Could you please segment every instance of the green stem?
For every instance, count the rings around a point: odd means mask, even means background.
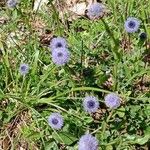
[[[112,93],[109,91],[97,88],[91,87],[79,87],[77,88],[73,88],[70,90],[56,96],[50,98],[46,98],[38,100],[37,103],[45,103],[50,102],[54,99],[58,98],[72,92],[81,91],[95,91],[105,93]]]
[[[112,48],[111,48],[114,55],[115,60],[116,59],[120,59],[120,57],[118,51],[119,42],[116,40],[111,30],[106,22],[102,19],[101,19],[103,24],[104,24],[106,30],[109,35],[112,39],[114,43],[115,46]]]
[[[100,127],[91,133],[94,134],[100,130],[101,128],[102,130],[102,138],[106,129],[107,124],[109,121],[112,115],[113,111],[114,110],[112,110],[107,118],[106,122],[105,123],[102,127]]]
[[[104,135],[106,130],[107,125],[114,111],[115,110],[111,110],[111,111],[108,117],[107,118],[107,119],[102,128],[102,133],[101,136],[102,134],[102,139],[104,139]]]
[[[27,76],[23,75],[23,79],[21,87],[21,93],[25,93],[24,92],[23,89],[24,91],[23,87],[24,89],[24,85],[26,77]]]
[[[117,74],[118,66],[118,62],[115,62],[114,69],[114,79],[115,83],[114,81],[113,91],[117,91],[118,82],[117,81]]]

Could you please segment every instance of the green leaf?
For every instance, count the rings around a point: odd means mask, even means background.
[[[145,106],[145,107],[144,111],[147,116],[150,116],[150,105],[149,105]]]
[[[38,65],[39,51],[40,50],[36,50],[36,51],[34,55],[33,67],[31,68],[33,68],[32,70],[32,74],[33,76],[36,72],[38,66],[36,65]]]
[[[148,141],[150,138],[150,134],[148,135],[143,136],[145,137],[141,137],[135,140],[134,143],[141,145],[143,145],[148,142]]]
[[[52,136],[57,142],[62,143],[62,142],[67,145],[70,145],[76,141],[77,141],[77,138],[72,135],[72,134],[65,132],[61,132],[56,134],[54,131],[52,134]]]
[[[59,149],[56,143],[54,142],[49,141],[45,143],[45,145],[44,150],[59,150]]]
[[[35,139],[38,140],[36,139],[40,139],[40,133],[38,132],[30,131],[33,132],[26,137],[33,140]]]
[[[125,109],[126,108],[122,107],[118,109],[117,108],[116,114],[121,118],[123,118],[125,114]]]
[[[145,131],[144,130],[145,135],[150,135],[150,126],[148,126]]]
[[[106,146],[106,150],[113,150],[113,147],[111,145],[107,145],[109,146]]]
[[[2,91],[0,89],[0,99],[1,101],[4,97],[4,95]]]
[[[14,20],[17,19],[18,15],[17,10],[15,9],[12,14],[12,16]]]

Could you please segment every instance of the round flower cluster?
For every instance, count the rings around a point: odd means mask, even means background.
[[[140,26],[140,20],[139,20],[136,18],[132,17],[128,17],[127,20],[126,20],[124,25],[126,32],[131,33],[138,31],[138,30]]]
[[[93,96],[86,96],[83,101],[83,104],[84,110],[88,112],[88,113],[92,113],[96,112],[99,107],[99,103],[97,98]]]
[[[27,64],[21,64],[19,70],[20,74],[22,75],[26,75],[29,71],[29,65]]]
[[[104,14],[105,6],[103,4],[96,2],[92,4],[91,4],[88,9],[87,12],[87,16],[92,20],[97,19],[103,16]]]
[[[55,37],[57,38],[53,38],[50,43],[49,48],[50,46],[51,50],[54,50],[58,48],[67,48],[68,47],[66,39],[62,37]]]
[[[11,8],[15,8],[18,3],[18,0],[8,0],[6,4],[7,4],[7,7]]]
[[[58,130],[62,128],[64,120],[63,122],[63,120],[62,116],[58,113],[52,113],[48,118],[48,122],[50,126],[54,129]]]
[[[58,38],[53,38],[50,43],[49,47],[51,48],[52,54],[52,60],[56,65],[61,66],[65,65],[69,60],[70,58],[70,54],[68,48],[67,41],[62,37],[56,37]]]
[[[106,106],[112,109],[115,109],[119,107],[120,105],[120,99],[117,94],[113,93],[111,93],[107,95],[106,94],[105,101]]]
[[[70,57],[70,53],[69,53],[68,49],[61,47],[63,48],[57,48],[52,51],[52,60],[56,65],[60,66],[64,65],[68,62]]]
[[[98,141],[95,137],[90,134],[86,134],[82,136],[81,137],[78,144],[78,150],[98,150]]]

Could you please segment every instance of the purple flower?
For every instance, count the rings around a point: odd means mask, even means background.
[[[53,38],[50,43],[50,46],[49,46],[51,49],[52,50],[59,48],[67,48],[68,47],[67,44],[67,40],[66,42],[65,38],[61,37],[55,37],[57,38]]]
[[[9,0],[7,1],[7,5],[10,9],[11,8],[17,7],[16,6],[18,2],[17,0]]]
[[[98,141],[95,137],[90,134],[86,134],[82,136],[79,141],[78,146],[78,150],[98,150]]]
[[[19,70],[20,74],[22,75],[26,75],[29,71],[29,65],[27,64],[21,64]]]
[[[118,95],[114,93],[111,93],[105,96],[105,102],[106,106],[112,109],[115,109],[119,107],[120,105],[120,99]]]
[[[126,18],[128,19],[126,20],[124,25],[126,32],[131,33],[138,31],[140,24],[140,20],[137,20],[139,19],[132,17],[128,17],[130,18]]]
[[[99,3],[96,2],[96,3],[91,4],[88,9],[87,11],[87,15],[90,19],[94,20],[92,19],[97,19],[102,16],[103,16],[105,8],[105,6],[103,4]]]
[[[97,98],[93,96],[86,96],[83,101],[83,104],[84,110],[88,112],[88,113],[92,113],[96,112],[99,107],[99,103]]]
[[[58,130],[62,128],[63,124],[63,120],[62,116],[58,113],[52,113],[48,118],[48,124],[54,129]]]
[[[70,58],[70,54],[67,48],[65,48],[61,47],[63,48],[58,48],[53,50],[52,53],[52,60],[56,65],[60,66],[64,65],[68,62]]]

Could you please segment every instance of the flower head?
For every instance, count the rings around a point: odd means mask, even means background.
[[[20,74],[22,75],[26,75],[29,71],[29,65],[27,64],[21,64],[19,70]]]
[[[7,5],[10,9],[11,8],[17,7],[16,6],[18,2],[17,0],[9,0],[7,1]]]
[[[86,96],[83,101],[83,104],[84,110],[90,113],[92,113],[96,112],[99,107],[99,103],[97,98],[93,96]]]
[[[139,19],[132,17],[128,17],[130,18],[126,18],[128,19],[126,20],[124,25],[126,32],[131,33],[138,31],[140,24],[140,20],[137,20]]]
[[[142,40],[143,41],[147,39],[147,34],[144,32],[142,32],[139,36],[140,40]]]
[[[82,136],[79,141],[78,146],[78,150],[98,150],[98,141],[95,137],[90,134],[86,134]]]
[[[48,118],[48,124],[54,129],[58,130],[62,128],[63,124],[63,120],[62,116],[58,113],[52,113]]]
[[[87,15],[90,19],[94,20],[92,19],[97,19],[102,16],[103,16],[105,8],[105,6],[103,4],[95,2],[96,3],[91,4],[88,9],[87,11]]]
[[[67,48],[65,48],[61,47],[63,48],[58,48],[53,50],[52,53],[52,60],[56,65],[60,66],[64,65],[68,62],[70,58],[70,54]]]
[[[113,93],[111,93],[105,96],[105,102],[106,106],[112,109],[115,109],[119,107],[120,105],[120,99],[117,94]]]
[[[67,42],[65,38],[61,37],[55,37],[57,38],[53,38],[50,43],[50,46],[49,46],[51,49],[52,50],[59,48],[67,48],[68,46],[67,47]]]

